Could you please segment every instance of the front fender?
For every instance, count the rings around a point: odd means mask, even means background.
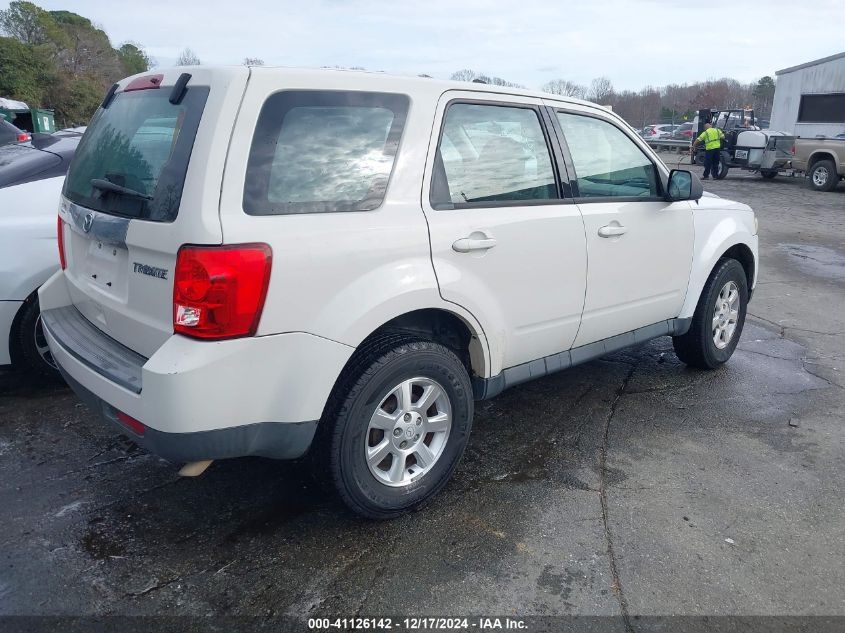
[[[705,284],[716,264],[726,251],[735,246],[741,244],[749,247],[754,259],[754,279],[750,290],[755,286],[759,268],[758,247],[758,238],[754,231],[754,215],[748,206],[719,199],[702,199],[694,213],[695,223],[695,245],[689,285],[685,301],[679,315],[680,319],[692,317]],[[723,208],[714,208],[716,204]]]

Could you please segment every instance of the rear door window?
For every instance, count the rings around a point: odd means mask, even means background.
[[[180,104],[169,103],[170,91],[166,88],[117,93],[108,107],[97,111],[82,140],[70,167],[65,187],[65,197],[81,206],[110,214],[155,221],[172,222],[177,215],[186,173],[197,130],[209,91],[207,87],[188,87]]]
[[[520,205],[528,201],[552,200],[559,197],[550,154],[537,112],[534,108],[489,104],[455,103],[449,106],[444,119],[433,176],[430,201],[434,209],[459,208],[466,206],[487,206],[491,203]]]
[[[410,102],[405,95],[338,91],[285,91],[271,95],[262,107],[250,149],[242,206],[247,214],[258,215],[366,211],[377,208],[382,203],[393,166]]]

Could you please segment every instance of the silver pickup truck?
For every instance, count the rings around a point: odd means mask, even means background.
[[[809,185],[812,189],[820,191],[832,191],[845,175],[845,134],[841,134],[835,137],[796,138],[792,151],[793,155],[792,162],[792,168],[806,173]]]

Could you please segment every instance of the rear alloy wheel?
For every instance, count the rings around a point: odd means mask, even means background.
[[[811,188],[818,191],[830,191],[835,188],[838,183],[839,177],[837,173],[835,164],[829,160],[820,160],[813,165],[808,175],[808,180]]]
[[[332,483],[346,505],[357,514],[372,519],[393,518],[418,507],[438,492],[449,480],[461,457],[469,437],[473,413],[473,393],[467,370],[452,350],[438,343],[415,339],[403,334],[390,334],[366,344],[359,349],[336,387],[322,420],[315,448],[318,458],[314,466],[323,471],[327,466]]]
[[[739,262],[733,259],[724,259],[719,262],[704,287],[694,314],[690,328],[684,335],[673,337],[673,345],[678,358],[687,365],[705,369],[714,369],[729,359],[737,346],[744,325],[748,299],[748,288],[745,270]]]

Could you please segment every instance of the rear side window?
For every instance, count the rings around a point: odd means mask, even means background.
[[[510,203],[518,205],[527,201],[549,200],[559,198],[550,155],[537,112],[533,108],[523,107],[462,103],[456,103],[449,106],[445,116],[434,167],[430,200],[434,209],[459,208],[466,205],[483,207],[485,203]]]
[[[186,173],[197,130],[209,91],[207,87],[188,87],[180,104],[169,103],[170,90],[166,88],[117,93],[108,107],[97,111],[83,138],[71,164],[65,186],[65,196],[81,206],[110,214],[155,221],[172,222],[177,215]],[[110,187],[102,182],[118,186]]]
[[[271,95],[261,109],[250,150],[243,199],[244,212],[251,215],[265,215],[365,211],[376,209],[383,201],[404,126],[409,104],[408,96],[395,94],[333,91],[285,91]]]
[[[592,117],[558,112],[557,116],[563,131],[572,159],[577,177],[578,197],[583,198],[606,198],[655,197],[659,196],[658,174],[654,164],[627,135],[608,121]]]

